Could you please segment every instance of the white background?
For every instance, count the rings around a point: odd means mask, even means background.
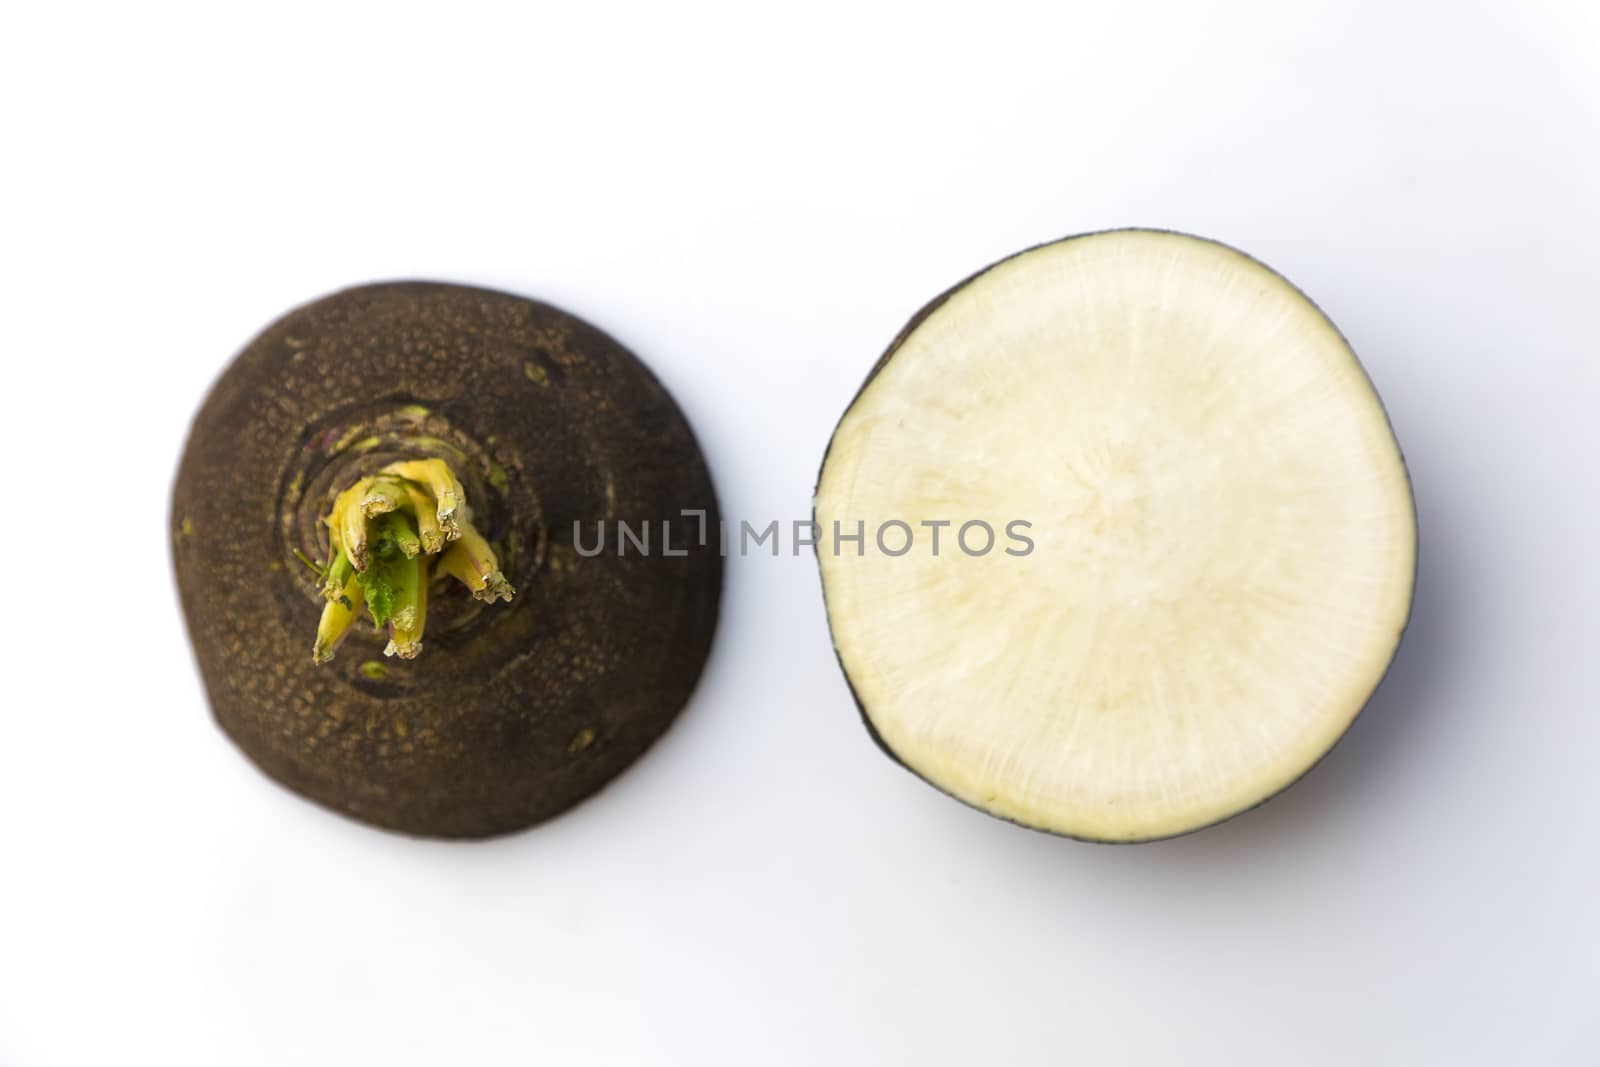
[[[1211,1064],[1600,1064],[1599,542],[1600,22],[1591,3],[1268,3],[854,6],[585,6],[16,5],[0,18],[0,365],[4,365],[8,566],[0,743],[0,1064]],[[1095,847],[1024,831],[967,810],[890,765],[866,739],[832,657],[810,557],[731,559],[721,632],[704,684],[674,730],[614,787],[555,823],[493,844],[447,845],[388,836],[329,815],[265,781],[210,724],[172,591],[164,512],[187,422],[227,358],[295,303],[361,280],[426,276],[495,286],[557,302],[613,332],[660,372],[694,421],[732,518],[802,518],[827,434],[874,357],[923,300],[996,257],[1071,232],[1127,224],[1181,228],[1233,242],[1284,272],[1320,302],[1355,344],[1386,401],[1414,474],[1423,540],[1416,616],[1391,676],[1344,744],[1289,794],[1224,826],[1156,846]]]

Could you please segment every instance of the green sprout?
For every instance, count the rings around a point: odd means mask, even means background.
[[[325,568],[305,560],[321,575],[324,606],[313,650],[314,662],[329,661],[364,609],[376,626],[389,632],[385,655],[409,660],[421,653],[430,581],[441,573],[464,583],[476,598],[488,603],[512,599],[516,591],[504,577],[494,551],[472,523],[464,491],[450,467],[440,459],[393,462],[376,475],[362,478],[338,494],[324,521],[330,535],[330,560]]]

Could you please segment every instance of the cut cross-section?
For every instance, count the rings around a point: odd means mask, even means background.
[[[1415,567],[1415,514],[1405,467],[1379,398],[1343,337],[1304,295],[1261,263],[1218,243],[1170,233],[1129,229],[1071,238],[1005,259],[942,296],[916,317],[875,369],[835,430],[815,494],[820,566],[834,646],[870,729],[890,754],[933,785],[992,814],[1049,831],[1098,840],[1146,840],[1197,829],[1250,807],[1293,782],[1337,741],[1369,698],[1392,657],[1409,614]]]

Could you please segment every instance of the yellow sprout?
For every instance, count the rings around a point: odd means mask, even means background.
[[[388,633],[385,654],[411,660],[421,653],[431,579],[441,571],[463,582],[477,599],[489,603],[512,599],[514,590],[501,571],[493,549],[473,525],[463,488],[448,465],[438,458],[392,462],[377,475],[362,477],[337,495],[325,520],[329,537],[329,564],[322,574],[324,606],[313,651],[314,662],[328,662],[364,608],[374,624]]]

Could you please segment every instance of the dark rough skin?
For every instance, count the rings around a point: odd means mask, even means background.
[[[194,423],[175,485],[171,519],[176,577],[196,656],[215,716],[228,735],[271,777],[310,799],[360,820],[409,834],[477,838],[514,831],[557,815],[606,785],[665,730],[689,698],[709,652],[720,598],[722,564],[714,535],[700,545],[701,523],[682,510],[704,510],[706,532],[717,530],[717,503],[703,457],[680,411],[649,371],[610,337],[557,309],[504,293],[416,281],[350,289],[292,311],[251,343],[216,383]],[[316,520],[342,485],[400,455],[442,455],[456,465],[481,530],[495,543],[517,596],[510,604],[480,605],[458,587],[436,586],[421,656],[410,661],[382,656],[384,638],[366,621],[359,623],[332,663],[314,666],[310,651],[320,609],[314,572],[293,559],[294,548],[324,560],[327,541]],[[650,554],[618,556],[614,520],[651,525]],[[584,558],[573,545],[575,519],[587,551],[606,522],[605,552]],[[662,521],[670,527],[672,556],[661,552]]]

